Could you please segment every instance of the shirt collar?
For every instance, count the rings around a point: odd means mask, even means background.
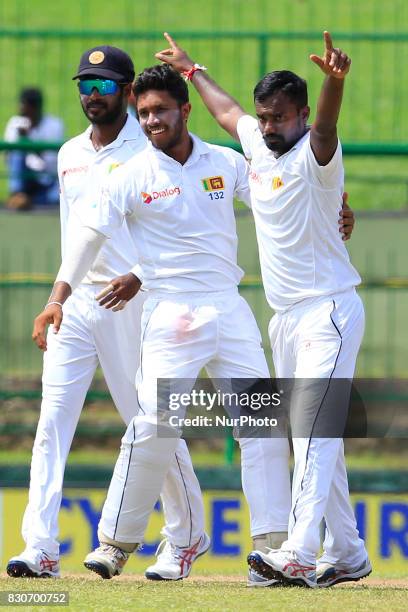
[[[139,123],[136,118],[128,113],[126,121],[123,127],[119,133],[116,139],[104,147],[103,150],[114,148],[118,148],[122,145],[124,141],[136,140],[142,136],[142,132]],[[91,141],[92,125],[89,125],[82,135],[82,140],[85,147],[94,149]]]
[[[273,156],[276,161],[283,159],[290,154],[295,150],[300,147],[307,138],[309,138],[310,134],[310,130],[309,126],[307,130],[305,133],[288,151],[282,155],[277,158]],[[272,151],[269,152],[273,155]]]
[[[210,149],[209,145],[203,141],[197,136],[189,132],[190,137],[193,142],[193,148],[191,154],[183,166],[188,166],[193,164],[198,161],[201,156],[209,153]],[[148,144],[149,150],[156,156],[163,159],[167,160],[171,160],[178,164],[178,162],[166,154],[162,151],[158,149],[153,146],[149,139]]]
[[[189,133],[192,139],[193,143],[193,149],[191,154],[189,158],[186,163],[193,163],[199,159],[203,155],[210,153],[210,148],[208,144],[200,139],[199,137],[191,133]]]

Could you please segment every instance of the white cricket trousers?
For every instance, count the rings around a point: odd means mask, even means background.
[[[293,438],[295,465],[292,488],[292,506],[289,521],[289,536],[282,548],[296,551],[303,562],[314,565],[320,546],[320,525],[324,516],[326,524],[326,536],[324,542],[324,561],[355,566],[363,562],[367,555],[363,540],[359,538],[354,515],[350,502],[344,455],[343,439],[337,438],[311,438]],[[364,309],[361,301],[354,288],[337,294],[306,300],[282,314],[275,314],[270,323],[269,330],[277,378],[327,379],[336,378],[353,379],[356,360],[364,330]]]
[[[23,519],[22,534],[28,548],[42,549],[54,555],[59,554],[58,531],[58,515],[61,502],[64,471],[68,454],[86,395],[99,362],[113,400],[126,426],[138,411],[138,404],[135,386],[135,379],[140,357],[140,322],[145,294],[141,293],[131,300],[122,311],[114,312],[99,306],[94,296],[101,291],[101,285],[88,285],[82,284],[64,304],[64,318],[59,333],[55,335],[50,328],[47,338],[48,348],[44,355],[43,380],[43,395],[40,417],[33,449],[30,478],[29,501]],[[192,466],[185,440],[180,440],[168,462],[162,493],[166,525],[163,531],[174,544],[183,546],[191,540],[198,539],[204,531],[204,511],[200,487]]]
[[[136,544],[142,542],[149,517],[161,488],[168,464],[177,444],[177,438],[157,436],[157,378],[196,379],[204,366],[210,377],[218,379],[241,378],[269,378],[269,373],[256,321],[247,303],[235,290],[205,293],[162,294],[153,292],[145,303],[142,319],[142,350],[141,363],[137,378],[137,388],[142,415],[135,416],[126,430],[102,514],[99,529],[100,535],[120,543]],[[288,463],[288,439],[241,439],[242,481],[251,516],[251,534],[255,535],[272,531],[286,531],[290,504],[290,487]]]

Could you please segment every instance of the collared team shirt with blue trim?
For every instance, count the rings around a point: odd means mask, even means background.
[[[352,265],[346,248],[339,231],[338,220],[341,207],[344,178],[341,147],[339,142],[334,156],[326,166],[320,166],[314,156],[310,143],[310,132],[306,133],[287,153],[277,158],[265,145],[256,119],[245,114],[238,121],[237,130],[245,156],[250,162],[249,182],[251,193],[251,203],[255,221],[263,282],[268,303],[275,311],[282,312],[304,299],[338,293],[361,283],[360,276]]]
[[[126,122],[116,139],[104,147],[96,151],[91,141],[91,125],[84,132],[66,142],[61,148],[58,155],[58,171],[60,191],[61,248],[63,257],[70,242],[74,241],[81,223],[81,214],[87,203],[88,193],[99,200],[102,188],[109,176],[115,173],[120,166],[146,147],[147,139],[136,119],[129,114]],[[86,284],[107,283],[115,277],[125,274],[131,271],[140,277],[140,268],[138,264],[139,254],[130,234],[128,226],[125,222],[112,239],[104,244],[92,267],[82,282]]]
[[[95,201],[90,193],[88,210],[81,215],[83,225],[90,227],[110,238],[114,236],[125,220],[140,255],[139,262],[142,269],[144,289],[171,292],[210,291],[222,291],[238,286],[244,272],[237,264],[237,238],[233,204],[234,197],[249,205],[248,166],[243,156],[229,148],[208,144],[191,134],[193,142],[193,151],[184,166],[149,143],[143,152],[138,154],[114,172],[103,190],[100,202]]]

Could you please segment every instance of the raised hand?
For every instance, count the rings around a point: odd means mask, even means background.
[[[170,65],[177,71],[181,73],[189,71],[194,65],[194,63],[183,49],[181,49],[170,35],[165,31],[164,36],[170,45],[170,47],[155,54],[155,57],[161,61]]]
[[[329,32],[325,31],[323,34],[324,38],[325,48],[322,58],[314,54],[310,55],[310,59],[326,74],[338,79],[344,79],[349,71],[351,63],[351,59],[341,49],[333,47],[331,36]]]

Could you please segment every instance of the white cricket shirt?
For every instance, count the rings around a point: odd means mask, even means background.
[[[90,138],[92,125],[83,133],[65,143],[60,150],[58,157],[58,172],[61,192],[60,203],[62,257],[66,251],[67,244],[76,233],[81,224],[79,213],[87,201],[87,195],[91,192],[94,198],[99,199],[101,188],[111,174],[137,153],[145,148],[147,140],[136,119],[128,115],[126,123],[114,141],[96,152]],[[103,246],[91,269],[83,280],[85,284],[106,283],[115,277],[129,272],[138,263],[138,253],[126,223],[124,223],[114,237]]]
[[[361,280],[357,272],[351,264],[348,253],[339,231],[338,220],[342,202],[344,175],[340,142],[331,161],[325,166],[320,166],[314,156],[310,143],[310,132],[306,133],[286,154],[276,158],[264,143],[257,120],[246,114],[238,122],[237,130],[245,155],[250,162],[250,174],[249,178],[252,208],[255,221],[263,282],[268,303],[276,311],[283,311],[304,299],[339,292],[359,284]]]
[[[234,196],[243,201],[249,201],[248,168],[243,156],[228,148],[208,144],[193,136],[193,151],[184,165],[156,149],[149,143],[143,153],[136,155],[126,164],[113,173],[103,193],[101,203],[95,199],[90,201],[88,213],[82,216],[84,225],[116,239],[115,228],[120,227],[125,219],[140,254],[139,260],[143,275],[143,284],[146,289],[173,292],[206,291],[218,291],[236,287],[244,274],[237,264],[237,239],[233,205]]]

